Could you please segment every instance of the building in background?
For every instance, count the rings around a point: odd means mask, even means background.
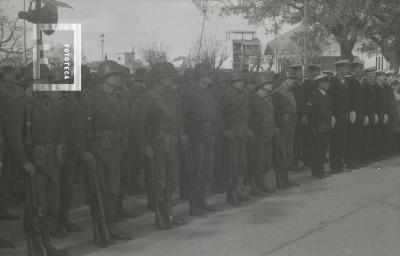
[[[258,58],[261,54],[261,44],[260,40],[256,38],[256,31],[228,31],[226,34],[226,40],[228,45],[229,53],[229,57],[227,61],[227,65],[224,65],[225,68],[231,68],[235,69],[248,70],[252,68],[251,58]]]
[[[107,59],[113,60],[124,66],[125,66],[129,69],[131,73],[135,71],[138,68],[143,66],[142,62],[141,61],[136,59],[136,55],[134,47],[133,46],[130,52],[125,52],[115,53],[108,57],[110,58]]]

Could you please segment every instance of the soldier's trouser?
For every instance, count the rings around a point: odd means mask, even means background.
[[[133,186],[132,172],[134,167],[129,164],[133,162],[128,158],[135,156],[129,155],[128,154],[127,150],[124,150],[121,160],[120,177],[120,184],[118,196],[117,207],[118,208],[122,207],[124,195],[125,196]]]
[[[352,166],[356,165],[360,163],[361,154],[360,149],[361,139],[361,135],[362,129],[361,131],[362,124],[358,122],[353,123],[355,124],[348,123],[347,136],[347,140],[346,161],[347,165]]]
[[[298,161],[306,161],[307,159],[307,154],[305,146],[305,136],[306,134],[305,127],[301,122],[301,118],[298,118],[297,121],[294,131],[294,138],[293,136],[294,144],[294,160],[293,165],[297,167]]]
[[[344,117],[336,117],[336,123],[334,127],[331,132],[330,141],[330,152],[329,157],[330,167],[333,172],[339,172],[344,170],[344,163],[346,144],[346,131],[347,125],[346,118]]]
[[[384,154],[387,156],[391,154],[392,152],[394,133],[394,123],[392,119],[390,119],[394,117],[390,116],[389,115],[389,120],[387,124],[384,127]]]
[[[192,136],[190,140],[190,146],[188,155],[189,157],[188,162],[191,161],[190,168],[189,167],[190,185],[189,189],[190,193],[189,201],[190,203],[190,211],[193,213],[200,210],[205,206],[206,202],[207,192],[208,192],[213,179],[214,159],[214,138],[207,141],[203,139],[198,137]]]
[[[278,136],[276,138],[276,153],[277,157],[276,161],[277,165],[276,171],[277,179],[277,186],[283,185],[283,184],[287,183],[289,179],[288,174],[290,169],[294,158],[293,147],[293,127],[288,126],[286,127],[280,127]]]
[[[36,183],[38,206],[45,208],[45,217],[44,222],[49,228],[58,220],[60,209],[60,171],[57,167],[53,166],[49,166],[47,167],[37,168],[36,177],[35,179]]]
[[[324,165],[325,155],[327,151],[328,148],[329,138],[328,132],[318,132],[311,137],[311,150],[310,154],[311,166],[311,172],[313,176],[317,176],[323,174],[324,174]]]
[[[178,148],[176,144],[170,146],[167,151],[163,146],[154,144],[153,146],[154,150],[154,168],[149,168],[150,184],[151,184],[152,196],[154,196],[154,208],[155,212],[156,226],[160,228],[171,226],[172,216],[172,203],[173,195],[178,186],[179,178],[179,173],[178,169],[179,165],[179,155]]]
[[[367,126],[363,126],[362,129],[362,136],[360,146],[361,147],[360,151],[362,156],[361,157],[362,162],[367,163],[365,162],[369,162],[373,159],[374,155],[374,130],[373,117],[371,118],[370,116],[370,122]]]
[[[9,167],[5,165],[4,164],[1,170],[0,181],[0,210],[5,209],[6,209],[7,205],[9,190],[8,192],[9,186],[9,180],[8,175],[9,171]]]
[[[238,192],[239,184],[240,180],[242,179],[247,167],[246,163],[247,149],[247,141],[243,139],[235,138],[234,139],[224,138],[224,152],[225,156],[224,157],[226,164],[225,163],[226,168],[226,172],[227,188],[226,186],[227,194],[227,198],[230,199],[236,196]]]
[[[382,122],[381,116],[379,122],[375,125],[374,126],[374,138],[375,158],[379,158],[383,157],[384,149],[384,125]]]
[[[68,210],[73,206],[71,205],[73,197],[73,188],[77,166],[78,158],[78,154],[76,151],[70,150],[69,151],[67,147],[66,159],[65,163],[61,166],[60,181],[61,194],[60,195],[61,199],[60,220],[62,221],[66,221],[68,217],[67,214]]]
[[[120,183],[120,161],[110,162],[112,161],[105,161],[101,158],[97,158],[96,171],[98,175],[99,183],[104,203],[105,213],[108,223],[112,223],[114,220],[114,215],[119,191]]]
[[[261,188],[265,186],[265,177],[267,173],[270,169],[272,165],[272,146],[271,142],[267,142],[265,138],[257,138],[257,136],[251,146],[253,147],[254,155],[252,161],[254,161],[254,168],[250,172],[251,184],[256,186],[257,188]]]
[[[213,183],[213,189],[216,191],[224,190],[226,186],[225,171],[226,168],[224,158],[224,139],[222,134],[218,133],[215,139],[215,145],[214,150],[215,148],[214,162]]]

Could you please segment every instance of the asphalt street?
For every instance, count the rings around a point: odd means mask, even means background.
[[[394,158],[368,167],[334,176],[324,180],[313,180],[307,171],[290,175],[302,185],[288,191],[280,191],[266,198],[254,199],[234,208],[224,204],[224,195],[212,195],[209,200],[219,208],[218,212],[203,217],[191,218],[187,216],[188,204],[181,202],[174,209],[189,221],[187,225],[166,231],[155,230],[153,223],[153,215],[144,209],[144,198],[134,198],[129,200],[129,208],[139,209],[140,217],[120,223],[121,229],[132,232],[134,237],[131,241],[118,243],[106,249],[101,249],[92,245],[90,227],[87,208],[75,209],[72,217],[86,227],[86,232],[71,235],[66,240],[55,240],[56,246],[68,249],[72,255],[111,256],[143,256],[290,256],[381,256],[385,255],[396,256],[400,255],[400,158]],[[0,255],[24,255],[23,240],[17,244],[17,249],[0,251]],[[2,229],[0,234],[5,234]]]

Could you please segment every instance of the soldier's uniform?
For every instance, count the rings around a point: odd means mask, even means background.
[[[386,158],[390,157],[392,153],[392,149],[394,132],[396,105],[395,99],[394,92],[391,82],[386,82],[384,85],[384,90],[386,102],[385,103],[385,112],[387,113],[388,117],[388,121],[384,128],[384,155]],[[387,77],[392,76],[394,76],[394,71],[388,71],[386,74]]]
[[[371,163],[374,157],[374,137],[375,115],[375,90],[373,82],[371,80],[364,78],[362,82],[363,89],[364,93],[364,102],[365,114],[368,118],[368,124],[363,126],[361,145],[362,162],[366,164]],[[366,69],[365,72],[370,73],[375,72],[375,68],[371,69]]]
[[[250,96],[250,127],[254,133],[254,137],[251,147],[250,145],[249,161],[252,161],[252,169],[248,170],[250,172],[251,190],[252,195],[264,195],[261,193],[270,193],[274,191],[271,188],[267,187],[265,179],[267,172],[272,168],[272,141],[277,129],[275,125],[273,100],[271,93],[273,81],[273,73],[271,72],[259,74],[257,77],[257,82],[265,92],[265,96],[263,97],[257,93]],[[264,88],[268,83],[271,88]]]
[[[189,151],[187,155],[188,158],[186,162],[191,162],[187,170],[189,174],[189,189],[190,215],[203,215],[208,210],[215,210],[207,204],[206,200],[207,194],[213,179],[214,161],[215,125],[217,114],[217,104],[212,94],[211,88],[212,84],[212,71],[202,65],[195,68],[195,74],[194,78],[198,81],[183,97],[183,103],[185,126],[185,130],[189,137]]]
[[[81,159],[90,166],[95,167],[93,171],[96,171],[99,178],[101,193],[104,203],[106,219],[110,227],[111,236],[116,239],[130,239],[129,235],[117,230],[113,224],[115,216],[116,203],[118,196],[120,184],[121,160],[127,133],[129,114],[128,104],[126,100],[122,95],[125,89],[125,84],[122,77],[123,70],[121,66],[115,62],[111,61],[104,61],[99,68],[99,75],[102,83],[83,99],[79,107],[80,110],[75,121],[76,137],[77,135],[76,143]],[[117,79],[111,84],[107,79],[112,76]]]
[[[327,177],[324,167],[324,162],[328,147],[329,141],[329,133],[331,129],[332,106],[331,99],[323,89],[317,88],[311,95],[307,104],[308,126],[310,137],[311,150],[310,155],[311,168],[312,176],[319,179]],[[329,82],[329,79],[327,75],[322,75],[315,78],[317,84],[324,81]]]
[[[375,125],[374,129],[375,147],[374,145],[375,151],[375,156],[376,160],[379,160],[383,158],[384,154],[384,129],[385,125],[384,123],[385,115],[387,115],[385,107],[386,101],[386,97],[383,84],[379,82],[376,82],[374,86],[375,88],[375,101],[376,105],[375,112],[376,113],[378,117],[378,121]],[[377,78],[380,76],[384,76],[384,73],[381,71],[377,71],[376,74]]]
[[[1,159],[0,174],[0,220],[19,220],[19,215],[12,212],[7,209],[8,203],[8,197],[12,183],[16,181],[12,180],[17,176],[16,173],[18,173],[19,169],[12,157],[10,150],[8,149],[4,139],[3,135],[1,135],[0,147],[1,147],[0,154]],[[15,79],[16,79],[15,70],[13,67],[5,66],[0,70],[0,75],[4,76],[2,80],[0,77],[0,130],[2,130],[2,126],[4,122],[4,118],[10,113],[4,112],[4,106],[6,106],[10,100],[12,100],[19,95],[23,93],[22,89],[17,86]]]
[[[173,195],[176,190],[178,185],[179,169],[179,149],[181,145],[181,141],[182,123],[180,111],[179,97],[176,91],[177,86],[175,82],[166,85],[163,79],[175,79],[177,74],[171,63],[159,63],[154,66],[149,74],[149,89],[138,101],[135,113],[136,123],[136,132],[141,154],[143,159],[147,157],[149,163],[147,171],[149,172],[150,180],[150,194],[153,197],[156,223],[157,228],[162,229],[169,229],[175,224],[185,224],[180,220],[172,215],[172,203]]]
[[[32,163],[35,169],[35,176],[38,206],[45,208],[45,214],[43,224],[44,240],[44,244],[49,255],[65,255],[66,252],[55,249],[49,243],[49,237],[50,229],[58,218],[60,209],[60,171],[59,167],[63,162],[63,148],[64,140],[63,127],[58,110],[57,102],[52,98],[50,93],[46,92],[34,93],[32,99],[23,94],[19,94],[4,107],[8,114],[5,118],[4,129],[8,145],[19,164],[26,166]],[[41,77],[49,74],[49,70],[43,65],[41,68]],[[32,65],[27,67],[28,72],[32,70]],[[27,124],[31,121],[31,125]],[[31,151],[31,155],[27,153]],[[30,134],[31,138],[27,135]]]
[[[347,134],[347,167],[351,169],[355,169],[361,167],[361,136],[365,115],[364,92],[363,94],[362,80],[354,75],[348,78],[347,82],[348,86],[348,107],[349,115],[355,114],[355,120],[351,120],[350,115],[349,118]],[[363,63],[359,62],[355,62],[351,64],[355,68],[359,68],[363,66]]]
[[[215,128],[216,129],[215,136],[215,146],[214,169],[213,182],[211,191],[216,192],[224,192],[226,187],[226,177],[225,173],[226,169],[224,158],[224,145],[223,125],[222,114],[218,110],[217,117]],[[231,75],[229,72],[219,71],[215,78],[216,78],[213,95],[216,102],[219,103],[223,92],[226,88],[231,82]]]
[[[328,94],[331,98],[333,116],[336,121],[334,126],[331,132],[330,143],[330,152],[329,157],[331,172],[335,174],[335,173],[339,173],[344,171],[344,162],[346,146],[346,132],[348,117],[348,91],[347,84],[344,78],[340,78],[337,76],[333,76],[331,79],[330,90],[329,88]],[[349,61],[341,61],[336,64],[337,67],[344,66],[349,66]]]
[[[299,161],[304,161],[306,157],[305,139],[306,137],[306,125],[305,120],[306,116],[305,105],[305,92],[303,84],[303,73],[302,75],[303,67],[300,65],[292,65],[291,68],[291,72],[293,72],[296,79],[295,83],[292,90],[296,100],[297,115],[295,128],[294,131],[294,158],[293,167],[298,170],[299,166]]]
[[[246,171],[247,165],[246,161],[247,153],[247,143],[251,132],[248,125],[249,123],[249,96],[248,91],[243,88],[245,79],[244,74],[239,71],[235,71],[232,76],[232,86],[225,89],[221,97],[219,104],[219,112],[221,115],[223,123],[224,143],[224,156],[227,175],[226,179],[227,181],[227,197],[226,199],[229,204],[236,205],[240,201],[246,201],[250,199],[238,192],[239,183]]]
[[[294,83],[296,77],[288,77],[273,93],[274,112],[275,121],[279,129],[279,132],[276,141],[274,156],[275,156],[277,177],[277,189],[287,189],[291,186],[298,186],[298,184],[289,180],[289,174],[288,174],[294,160],[293,135],[297,117],[297,105],[290,83]]]

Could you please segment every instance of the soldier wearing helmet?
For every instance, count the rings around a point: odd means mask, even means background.
[[[73,187],[78,159],[78,152],[75,146],[75,142],[73,122],[79,110],[79,103],[76,92],[64,91],[62,92],[52,92],[52,96],[55,97],[58,104],[61,115],[60,116],[63,126],[63,131],[65,139],[65,161],[60,166],[60,213],[53,229],[52,235],[55,237],[62,238],[66,237],[66,232],[79,232],[83,230],[83,228],[74,223],[70,222],[69,213],[73,197]],[[56,84],[66,84],[70,83],[72,79],[65,79],[63,67],[57,67],[52,70],[53,74],[51,83]]]
[[[183,96],[183,103],[185,126],[185,130],[189,136],[190,145],[188,154],[189,158],[192,162],[191,168],[188,167],[190,214],[194,216],[203,215],[208,211],[216,211],[215,207],[209,205],[206,201],[207,194],[210,188],[213,177],[214,158],[215,125],[217,117],[217,104],[213,96],[213,79],[214,73],[212,69],[207,66],[199,65],[194,70],[193,76],[195,80],[194,84],[191,88],[191,90],[187,90]]]
[[[287,189],[291,186],[298,186],[298,184],[290,180],[288,174],[294,158],[293,143],[293,135],[296,122],[297,108],[296,100],[292,88],[297,78],[291,74],[289,74],[278,88],[274,90],[273,95],[275,122],[279,130],[276,140],[275,157],[277,164],[277,189]]]
[[[44,218],[39,225],[41,228],[40,233],[42,236],[45,249],[48,255],[61,256],[68,253],[57,249],[50,245],[50,233],[59,216],[60,210],[60,182],[59,169],[63,162],[63,150],[64,140],[63,125],[60,119],[61,114],[58,103],[53,96],[51,92],[33,92],[32,97],[29,97],[22,93],[14,94],[14,97],[6,103],[5,108],[7,114],[4,118],[4,130],[7,143],[10,147],[10,152],[16,160],[23,168],[27,172],[26,178],[34,177],[36,186],[38,205],[46,210]],[[42,64],[40,78],[38,81],[33,81],[32,70],[33,65],[29,64],[26,69],[25,76],[31,87],[33,83],[48,83],[50,74],[48,67]],[[27,152],[32,152],[32,154],[27,154]]]
[[[258,89],[250,98],[250,127],[254,134],[254,139],[250,144],[249,162],[251,162],[251,168],[249,170],[249,175],[251,187],[251,195],[256,196],[264,196],[268,193],[274,192],[274,190],[268,187],[265,180],[267,171],[269,171],[272,166],[272,140],[277,128],[275,127],[274,112],[274,108],[271,94],[273,89],[274,73],[267,71],[268,72],[259,73],[255,79]]]
[[[251,199],[238,191],[240,181],[243,177],[245,171],[247,167],[246,164],[247,144],[248,140],[253,135],[248,125],[249,123],[249,95],[248,91],[244,89],[246,78],[243,72],[239,70],[235,70],[232,74],[232,85],[224,90],[219,103],[219,112],[221,116],[223,124],[224,144],[224,148],[227,173],[227,193],[226,202],[232,205],[236,205],[241,201],[247,201]]]
[[[129,115],[129,109],[127,100],[124,96],[125,90],[124,70],[122,66],[113,61],[108,60],[99,65],[98,74],[100,83],[96,85],[96,88],[82,100],[79,112],[75,121],[76,133],[76,146],[83,162],[92,170],[97,171],[100,183],[105,185],[102,192],[104,204],[106,219],[110,228],[111,238],[119,240],[127,240],[131,238],[130,235],[118,230],[115,226],[115,210],[120,186],[121,160],[124,147],[122,142],[127,140],[127,134]]]
[[[149,193],[154,205],[155,215],[155,224],[158,229],[169,229],[176,225],[186,224],[182,220],[176,217],[172,213],[172,196],[178,186],[179,168],[179,148],[183,149],[187,148],[187,136],[182,134],[182,120],[180,103],[177,90],[178,86],[176,81],[177,77],[177,72],[171,63],[162,62],[154,65],[150,71],[148,77],[148,83],[149,89],[143,95],[138,102],[134,114],[135,122],[136,139],[138,143],[142,161],[148,161],[149,167],[147,170],[150,181],[147,193]]]

